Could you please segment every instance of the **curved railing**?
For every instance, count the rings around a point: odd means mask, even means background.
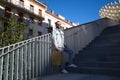
[[[0,49],[0,80],[26,80],[43,75],[47,74],[48,73],[52,73],[53,71],[53,67],[51,65],[50,58],[52,49],[51,34],[47,34],[39,37],[37,37],[27,40],[14,44],[12,44],[12,45],[1,48]]]

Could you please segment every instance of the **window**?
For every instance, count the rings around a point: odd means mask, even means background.
[[[30,17],[29,22],[35,23],[34,22],[34,18],[32,17]]]
[[[42,26],[42,20],[39,20],[38,23],[38,25]]]
[[[6,18],[10,18],[11,16],[11,8],[7,6],[5,8],[5,13],[4,14]]]
[[[40,8],[38,13],[40,14],[38,15],[42,15],[42,10]]]
[[[24,20],[23,16],[25,15],[21,12],[19,12],[18,15],[19,15],[18,20],[19,22],[23,22]]]
[[[33,29],[29,29],[29,35],[32,36],[33,34]]]
[[[41,36],[42,34],[42,32],[40,31],[38,31],[38,36]]]
[[[51,21],[52,20],[48,19],[48,26],[51,27]]]
[[[52,33],[53,28],[52,27],[48,27],[48,33]]]
[[[34,6],[32,5],[30,5],[30,11],[33,12],[34,12]]]
[[[21,0],[19,1],[20,7],[24,7],[24,2],[25,1]]]

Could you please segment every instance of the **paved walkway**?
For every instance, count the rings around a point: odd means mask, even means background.
[[[32,79],[33,80],[120,80],[120,77],[104,76],[105,75],[94,75],[90,74],[92,75],[88,74],[74,74],[70,73],[68,74],[60,74],[45,76],[40,78]]]

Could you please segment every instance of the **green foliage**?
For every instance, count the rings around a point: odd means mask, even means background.
[[[19,42],[23,40],[24,40],[24,31],[26,27],[25,23],[21,22],[18,22],[16,18],[14,17],[16,16],[13,16],[7,20],[5,19],[7,18],[3,17],[4,20],[0,22],[0,47],[6,46],[11,44]],[[3,27],[3,23],[6,21],[8,24],[8,25]]]

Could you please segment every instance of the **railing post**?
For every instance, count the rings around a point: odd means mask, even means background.
[[[3,78],[3,75],[2,77],[3,73],[3,56],[0,56],[0,80],[4,79]],[[4,49],[1,49],[0,54],[1,55],[5,54],[4,53]]]
[[[23,80],[23,55],[24,51],[23,53],[23,47],[21,47],[20,50],[20,65],[19,63],[20,67],[19,69],[20,71],[19,70],[20,77],[19,75],[20,80]],[[22,42],[19,46],[23,44]]]
[[[27,55],[28,67],[27,65],[28,69],[27,71],[28,73],[28,80],[31,79],[31,73],[32,75],[31,70],[31,53],[32,49],[31,51],[32,47],[31,49],[32,44],[31,46],[31,40],[29,40],[28,47]]]
[[[14,75],[14,79],[17,80],[19,79],[19,67],[20,69],[19,65],[20,67],[19,60],[20,49],[18,48],[15,52],[15,69],[14,69],[15,71]],[[18,45],[18,44],[14,46],[16,47],[20,46]]]
[[[34,53],[35,57],[35,69],[36,75],[35,75],[37,78],[38,74],[38,38],[36,38],[35,41],[35,55]]]
[[[24,42],[24,44],[27,44],[23,46],[23,52],[24,50],[23,55],[23,79],[26,80],[27,80],[27,69],[28,71],[27,67],[27,63],[28,65],[27,60],[27,50],[28,52],[27,45],[28,45],[27,42]]]
[[[8,80],[13,80],[14,79],[14,75],[17,75],[15,74],[14,73],[14,57],[15,51],[12,51],[10,54],[10,72],[9,76],[10,74],[10,79]],[[12,48],[10,50],[15,48],[15,45],[9,47]]]
[[[9,54],[8,54],[4,56],[4,61],[5,59],[4,64],[4,80],[8,80],[8,76],[9,64]],[[4,54],[9,51],[9,47],[8,47],[4,49]]]
[[[32,39],[32,46],[30,47],[32,47],[31,51],[32,49],[31,53],[32,51],[31,58],[31,63],[32,73],[31,77],[32,76],[33,79],[35,75],[35,70],[34,63],[35,65],[34,60],[35,62],[34,57],[35,53],[34,55],[35,49],[35,39]]]

